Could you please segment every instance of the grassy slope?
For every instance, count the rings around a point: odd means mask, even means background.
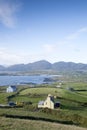
[[[12,119],[8,118],[0,117],[0,130],[86,130],[86,128],[84,128],[73,126],[67,125],[69,126],[65,125],[54,123],[39,121],[24,120],[23,118],[23,120],[19,119]]]
[[[62,105],[61,104],[61,109],[57,111],[57,114],[55,111],[51,113],[50,113],[47,111],[31,111],[33,110],[31,106],[31,110],[29,107],[21,109],[16,108],[4,109],[0,109],[0,115],[7,114],[21,115],[28,116],[28,115],[31,116],[40,117],[62,121],[64,120],[68,121],[73,120],[74,122],[74,119],[77,120],[77,116],[79,121],[79,116],[81,116],[80,118],[84,117],[87,118],[87,107],[85,107],[85,108],[81,106],[81,103],[83,103],[87,102],[87,95],[86,97],[87,92],[81,94],[81,90],[79,94],[79,92],[74,92],[67,90],[63,85],[63,88],[53,88],[49,86],[50,87],[33,88],[31,88],[25,89],[19,92],[15,97],[11,97],[10,100],[17,101],[32,101],[32,103],[36,105],[40,100],[45,100],[48,94],[50,93],[57,96],[59,98],[55,100],[57,100],[60,101]],[[5,98],[9,96],[10,95],[3,92],[4,93],[0,93],[0,103],[5,103],[7,102],[7,98]],[[76,83],[77,84],[73,84],[74,88],[79,89],[87,88],[86,83],[85,85],[81,83],[81,85]],[[46,128],[41,129],[41,125],[40,123],[40,128],[37,127],[38,129],[45,130]],[[10,119],[1,118],[5,120],[3,121],[9,120],[10,122]],[[70,127],[70,130],[74,130],[73,125],[71,129]],[[8,122],[7,126],[11,129]],[[52,130],[51,129],[52,126],[51,125],[48,129]],[[66,128],[68,128],[66,127],[62,127],[61,130]],[[31,130],[35,129],[35,125],[34,128],[30,129]],[[16,120],[20,122],[20,120],[16,119]],[[23,120],[25,122],[24,124],[29,121],[26,121],[26,122]],[[21,127],[22,126],[18,126],[16,127]],[[27,125],[25,128],[27,129]],[[83,123],[83,119],[82,122],[80,123]],[[21,130],[19,128],[17,129]],[[69,85],[71,86],[70,83]],[[3,127],[4,129],[4,124]],[[84,126],[86,125],[81,125]],[[11,120],[13,120],[12,118]],[[51,124],[50,122],[49,124]],[[36,121],[35,122],[36,124]],[[68,127],[69,128],[69,125]]]
[[[83,96],[85,95],[80,95],[76,92],[73,92],[65,89],[51,88],[47,87],[49,88],[43,88],[45,87],[41,88],[29,88],[24,90],[20,92],[20,95],[24,96],[22,95],[35,94],[41,94],[39,95],[44,94],[46,95],[50,93],[55,96],[62,97],[68,99],[74,100],[80,102],[86,102],[87,101],[87,97]]]

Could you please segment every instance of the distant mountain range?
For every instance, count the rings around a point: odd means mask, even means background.
[[[44,70],[48,70],[63,71],[87,71],[87,64],[80,63],[68,62],[60,61],[62,62],[57,62],[53,63],[53,64],[45,60],[40,60],[42,61],[39,61],[27,64],[20,64],[12,65],[8,67],[3,67],[5,66],[0,65],[0,71],[33,71]]]

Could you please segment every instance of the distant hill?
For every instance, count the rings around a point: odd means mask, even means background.
[[[52,67],[53,70],[66,71],[82,71],[87,70],[87,64],[78,63],[70,62],[57,62],[53,64]]]
[[[63,71],[87,71],[87,64],[80,63],[68,62],[60,61],[62,62],[57,62],[53,63],[53,64],[45,60],[40,60],[42,61],[39,61],[27,64],[20,64],[12,65],[8,67],[3,67],[5,66],[0,65],[0,71],[33,71],[38,70],[36,71],[41,70],[48,70]]]
[[[6,68],[4,66],[0,65],[0,71],[4,71]]]
[[[12,65],[6,68],[7,71],[25,71],[26,65],[22,64],[15,64],[17,65]]]
[[[52,64],[49,62],[45,60],[40,60],[42,61],[39,61],[26,65],[29,66],[31,70],[44,70],[51,69],[52,68]]]

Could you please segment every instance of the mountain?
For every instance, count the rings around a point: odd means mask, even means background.
[[[7,67],[5,67],[1,65],[0,66],[0,71],[34,71],[38,70],[36,71],[41,70],[48,70],[63,71],[87,71],[87,64],[80,63],[68,62],[60,61],[62,62],[56,62],[52,64],[49,62],[45,60],[41,60],[39,61],[27,64],[18,64]]]
[[[8,72],[9,71],[27,71],[40,70],[45,70],[50,69],[52,64],[45,60],[40,60],[42,61],[39,61],[27,64],[19,64],[10,66],[6,68]]]
[[[4,71],[5,69],[5,67],[1,65],[0,66],[0,71]]]
[[[87,64],[77,63],[71,62],[67,62],[61,61],[63,62],[57,62],[52,65],[52,70],[65,71],[82,71],[87,70]]]
[[[25,70],[25,66],[27,65],[21,64],[15,64],[17,65],[13,65],[6,68],[7,71],[24,71]]]
[[[40,60],[42,61],[38,61],[27,65],[29,66],[31,70],[44,70],[51,69],[52,68],[52,64],[49,62],[45,60]]]

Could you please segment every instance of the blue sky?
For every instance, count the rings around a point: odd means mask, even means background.
[[[45,59],[52,63],[60,61],[63,61],[70,62],[70,61],[78,63],[87,63],[87,0],[0,0],[0,64],[3,65],[10,65],[14,64],[25,63],[25,64]]]

